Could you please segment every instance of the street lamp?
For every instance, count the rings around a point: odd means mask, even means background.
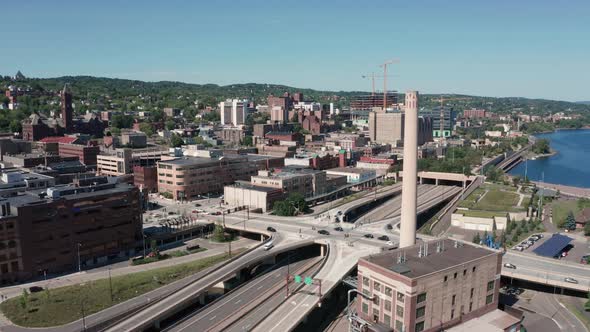
[[[146,255],[146,244],[145,239],[146,241],[146,237],[145,232],[144,234],[142,230],[142,234],[143,248],[143,256],[145,259]]]
[[[81,272],[81,261],[80,252],[80,248],[82,245],[79,241],[77,244],[77,248],[78,264],[78,272]]]
[[[348,327],[348,331],[350,332],[351,330],[351,326],[352,322],[351,320],[350,303],[350,299],[351,295],[353,292],[358,294],[367,299],[372,301],[373,300],[375,296],[374,295],[369,297],[369,296],[364,294],[356,289],[352,289],[347,292],[347,315],[349,322]]]

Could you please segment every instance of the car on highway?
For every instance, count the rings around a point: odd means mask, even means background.
[[[574,284],[578,284],[578,281],[576,279],[569,277],[567,277],[563,279],[565,280],[563,281]]]
[[[363,236],[366,238],[373,238],[375,237],[371,234],[364,234]]]
[[[378,239],[379,240],[385,241],[389,241],[389,237],[386,235],[381,235],[383,236],[379,236]]]
[[[389,230],[393,229],[393,226],[391,224],[387,224],[386,228]]]
[[[510,269],[516,269],[516,266],[514,264],[508,263],[504,263],[503,266]]]
[[[338,226],[334,228],[335,231],[339,231],[340,232],[344,231],[344,229],[342,227]]]
[[[326,230],[318,230],[318,233],[322,235],[330,235],[330,233]]]
[[[337,211],[336,215],[341,215],[342,213],[342,211]]]
[[[397,248],[397,247],[394,242],[390,241],[387,241],[386,243],[388,246]]]
[[[272,232],[276,232],[276,229],[270,226],[268,226],[267,229],[267,231]]]
[[[272,241],[269,242],[263,246],[263,248],[266,252],[267,251],[273,248],[274,246]]]

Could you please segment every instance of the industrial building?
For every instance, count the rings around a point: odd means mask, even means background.
[[[442,239],[414,245],[366,257],[360,259],[358,265],[358,289],[363,295],[357,303],[357,309],[360,319],[360,324],[367,324],[370,331],[405,331],[409,332],[440,331],[497,310],[500,284],[501,260],[501,253],[473,245],[446,239]],[[507,320],[510,327],[521,322],[517,319]]]

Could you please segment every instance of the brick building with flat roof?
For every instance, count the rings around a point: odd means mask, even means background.
[[[434,332],[439,331],[483,315],[497,309],[499,292],[502,253],[469,244],[442,239],[361,258],[358,263],[358,290],[364,294],[357,302],[357,311],[364,324],[369,324],[369,330],[376,331]]]
[[[104,264],[110,261],[134,255],[136,248],[141,247],[142,231],[141,214],[138,189],[133,186],[102,177],[93,179],[91,184],[80,182],[73,185],[52,187],[47,189],[22,193],[15,196],[0,199],[0,283],[20,281],[42,276],[46,273],[55,274],[78,269],[78,250],[79,252],[81,268]]]

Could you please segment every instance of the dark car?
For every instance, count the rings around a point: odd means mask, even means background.
[[[393,226],[391,224],[387,224],[386,228],[387,226],[387,230],[388,228],[389,230],[393,229]]]
[[[276,232],[276,229],[272,227],[268,226],[270,227],[267,227],[267,231],[272,232]]]
[[[334,230],[336,231],[340,231],[340,232],[344,231],[342,227],[338,226],[339,227],[335,227]]]
[[[367,238],[373,238],[375,237],[371,234],[365,234],[364,237]]]
[[[380,240],[385,241],[389,241],[389,237],[385,235],[383,235],[377,238]]]
[[[330,235],[330,233],[326,230],[318,230],[318,233],[322,235]]]

